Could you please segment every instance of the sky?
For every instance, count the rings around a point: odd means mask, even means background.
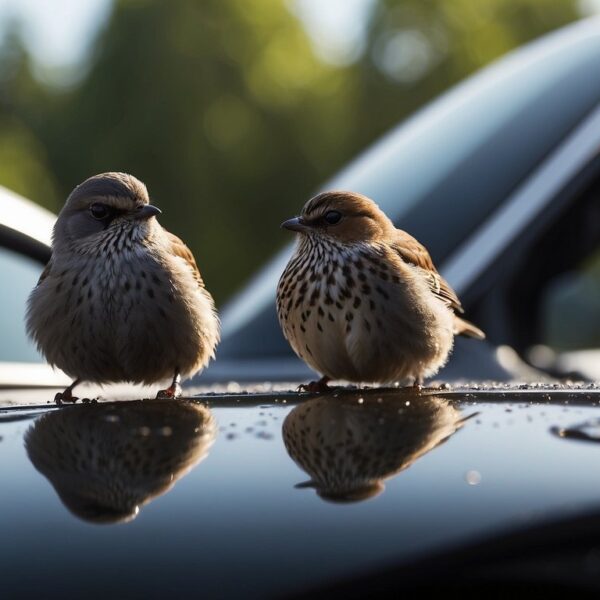
[[[77,65],[84,57],[96,32],[106,21],[112,4],[112,0],[0,0],[0,29],[11,19],[17,19],[22,23],[25,43],[42,69],[66,68]],[[287,0],[290,10],[304,22],[316,52],[322,59],[337,64],[345,64],[357,58],[366,29],[368,15],[374,0]]]
[[[13,18],[22,23],[25,42],[39,64],[47,68],[67,67],[77,63],[84,56],[96,31],[105,21],[111,7],[111,0],[0,0],[0,27]]]

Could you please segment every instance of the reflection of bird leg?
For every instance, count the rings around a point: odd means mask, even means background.
[[[331,390],[331,388],[327,385],[331,378],[324,376],[317,381],[312,381],[307,384],[302,384],[298,387],[298,391],[302,391],[312,393],[323,393]]]
[[[157,394],[156,399],[179,398],[182,394],[182,389],[180,384],[181,378],[178,367],[175,371],[173,379],[171,384],[168,388],[164,390],[160,390]]]
[[[54,400],[56,404],[60,406],[64,403],[74,403],[79,399],[71,394],[73,390],[80,382],[81,384],[81,379],[75,379],[62,393],[60,392],[56,394]]]

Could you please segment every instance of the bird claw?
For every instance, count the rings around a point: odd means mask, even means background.
[[[423,382],[416,379],[412,386],[412,390],[418,393],[420,393],[424,388]]]
[[[167,389],[158,391],[156,399],[176,399],[182,395],[182,390],[181,386],[177,383],[170,385]]]
[[[66,392],[58,392],[55,396],[54,401],[58,407],[68,403],[72,403],[73,404],[77,402],[80,398],[73,396],[70,392],[64,391]]]
[[[298,386],[297,390],[298,392],[319,393],[323,393],[331,390],[326,381],[321,380],[316,381],[312,381],[307,384],[302,384]]]

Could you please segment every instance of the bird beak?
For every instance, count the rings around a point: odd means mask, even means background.
[[[154,216],[156,216],[162,213],[160,209],[152,205],[148,204],[149,205],[144,205],[138,208],[135,213],[134,216],[135,219],[146,220]]]
[[[299,232],[303,232],[309,230],[309,226],[305,223],[301,217],[296,217],[286,221],[281,224],[281,227],[289,230]]]
[[[316,488],[317,484],[312,480],[307,480],[309,481],[302,482],[295,485],[294,486],[295,489],[299,489]]]

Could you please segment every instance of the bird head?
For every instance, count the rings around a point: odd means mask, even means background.
[[[107,233],[121,229],[138,231],[143,238],[154,217],[162,212],[150,203],[146,186],[132,175],[116,172],[108,172],[90,177],[72,191],[59,215],[54,229],[53,244],[55,249],[64,245],[71,247],[75,245],[93,243],[101,240]]]
[[[335,241],[347,244],[372,242],[380,240],[395,228],[393,224],[372,199],[357,193],[341,191],[331,191],[319,194],[308,201],[303,208],[301,215],[283,222],[281,227],[309,236],[329,238]]]

